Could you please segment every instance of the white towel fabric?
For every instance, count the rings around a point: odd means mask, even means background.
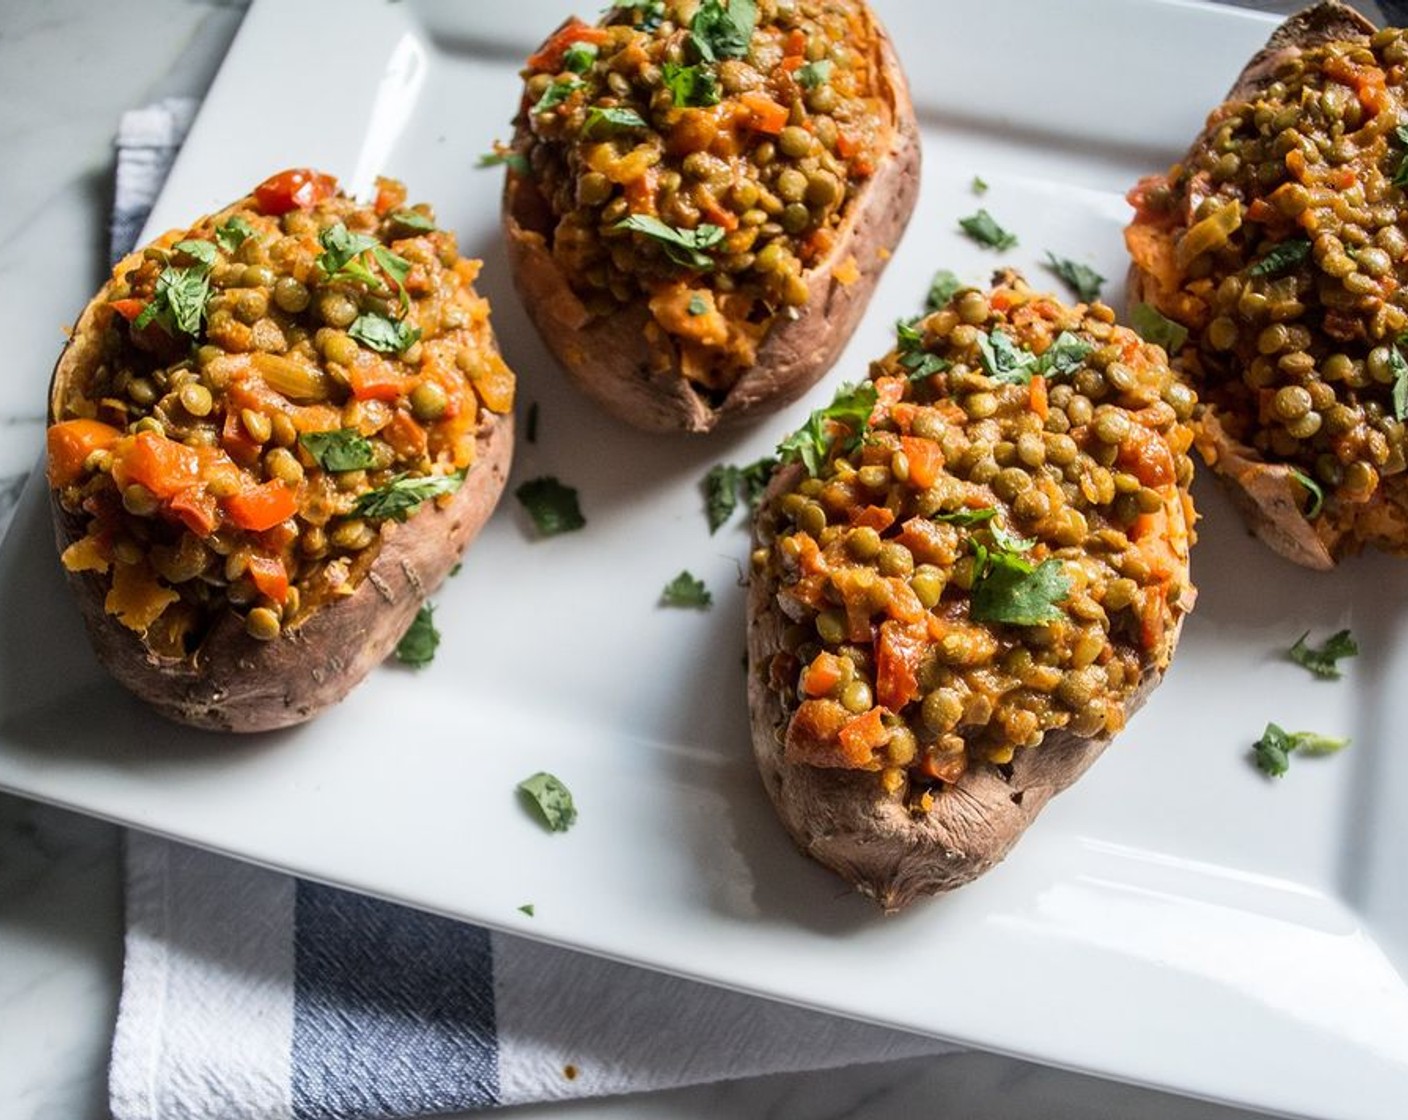
[[[303,881],[133,832],[127,838],[127,933],[122,995],[110,1071],[110,1102],[114,1120],[349,1120],[407,1116],[656,1089],[953,1051],[934,1039],[869,1026],[564,951]],[[117,258],[132,247],[194,114],[194,101],[170,100],[125,114],[120,129],[111,253]]]

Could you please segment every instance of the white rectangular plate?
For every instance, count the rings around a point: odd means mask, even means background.
[[[346,702],[303,728],[250,740],[197,734],[165,724],[119,690],[95,663],[58,573],[40,484],[32,483],[0,560],[0,786],[294,872],[565,945],[886,1024],[1184,1093],[1304,1116],[1398,1120],[1408,1099],[1408,877],[1408,754],[1401,749],[1408,653],[1401,608],[1408,566],[1371,556],[1326,576],[1293,569],[1250,540],[1218,492],[1201,484],[1202,536],[1194,561],[1202,595],[1166,684],[1091,774],[1049,809],[1006,864],[972,886],[887,919],[794,851],[769,809],[751,763],[742,666],[744,518],[709,536],[698,482],[716,461],[751,462],[890,343],[894,318],[917,311],[936,266],[979,281],[997,264],[1023,265],[1038,284],[1056,284],[1039,264],[1046,248],[1091,264],[1109,278],[1105,297],[1122,306],[1124,189],[1176,157],[1270,25],[1247,13],[1165,0],[994,0],[985,4],[881,6],[910,72],[924,130],[925,172],[920,206],[855,340],[811,399],[749,429],[704,439],[649,438],[608,421],[567,389],[511,290],[497,226],[500,173],[474,167],[515,111],[520,61],[571,7],[566,0],[522,0],[512,5],[324,0],[293,5],[259,2],[250,13],[163,194],[150,230],[185,224],[285,165],[320,165],[363,192],[381,170],[402,178],[486,265],[482,281],[525,405],[540,404],[539,442],[520,441],[512,483],[551,473],[580,489],[586,530],[536,542],[511,496],[437,600],[443,645],[429,669],[382,668]],[[1266,721],[1354,737],[1346,754],[1297,764],[1272,783],[1247,758]],[[576,794],[581,822],[565,836],[544,833],[516,802],[514,784],[539,768],[558,773]],[[1320,634],[1349,624],[1364,650],[1338,684],[1312,680],[1283,653],[1304,629]],[[659,589],[684,567],[705,578],[716,600],[707,614],[658,608]],[[954,222],[982,205],[1022,239],[1000,256],[962,239]],[[23,355],[37,401],[53,354]],[[991,184],[980,200],[969,187],[975,173]]]

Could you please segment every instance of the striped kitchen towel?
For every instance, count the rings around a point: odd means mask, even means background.
[[[522,1103],[623,1093],[951,1051],[936,1040],[851,1022],[557,949],[253,867],[147,835],[127,834],[127,927],[123,984],[109,1077],[113,1120],[352,1120],[423,1115]],[[194,102],[170,100],[125,115],[120,132],[111,250],[115,260],[133,246],[193,115]]]

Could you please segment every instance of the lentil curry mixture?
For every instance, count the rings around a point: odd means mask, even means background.
[[[1114,734],[1124,725],[1127,702],[1149,673],[1168,664],[1181,615],[1193,606],[1187,564],[1194,513],[1189,495],[1192,392],[1171,375],[1164,352],[1119,325],[1105,305],[1066,307],[1008,273],[993,291],[961,290],[947,306],[901,331],[899,348],[872,367],[870,380],[841,394],[780,449],[799,464],[772,487],[763,512],[754,567],[777,590],[777,603],[790,622],[766,672],[770,686],[798,701],[785,736],[787,762],[880,772],[886,789],[925,811],[935,790],[977,763],[1004,764],[1057,728],[1084,738]]]
[[[700,390],[721,397],[751,364],[757,347],[778,315],[796,315],[810,297],[803,273],[826,258],[858,192],[888,149],[895,121],[879,63],[880,36],[864,3],[854,0],[672,0],[611,7],[601,27],[570,20],[528,59],[515,156],[524,175],[519,190],[536,190],[553,257],[589,315],[608,316],[625,304],[648,301],[652,347],[660,354],[676,349],[684,375]],[[860,277],[854,260],[835,274],[843,284]]]
[[[93,351],[75,383],[57,385],[48,437],[49,477],[64,509],[87,527],[62,555],[66,569],[108,574],[107,611],[159,653],[180,658],[195,649],[216,618],[233,608],[254,639],[276,639],[320,607],[352,593],[373,564],[386,520],[403,520],[424,500],[443,500],[473,467],[481,413],[508,413],[515,381],[492,344],[487,305],[471,288],[480,263],[459,258],[453,234],[437,228],[428,207],[406,207],[402,184],[380,179],[374,205],[363,205],[339,193],[334,180],[309,170],[274,175],[239,203],[119,263],[86,343]]]
[[[1404,422],[1408,417],[1408,341],[1408,243],[1403,226],[1404,191],[1408,181],[1408,38],[1401,30],[1386,30],[1359,41],[1326,43],[1282,60],[1255,93],[1217,108],[1186,161],[1140,183],[1130,196],[1138,215],[1125,235],[1133,258],[1146,277],[1146,300],[1191,332],[1179,362],[1191,376],[1206,407],[1231,439],[1250,447],[1268,462],[1289,464],[1319,486],[1327,497],[1315,531],[1333,552],[1353,551],[1361,542],[1408,551],[1408,485],[1405,474]],[[1306,486],[1306,515],[1318,514],[1319,503]]]

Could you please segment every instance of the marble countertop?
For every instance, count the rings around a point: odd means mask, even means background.
[[[49,364],[63,340],[59,330],[103,278],[115,130],[121,110],[169,95],[199,95],[206,87],[244,13],[240,0],[144,0],[134,5],[95,5],[83,0],[10,0],[0,32],[0,138],[7,166],[0,180],[0,304],[7,308],[7,375],[0,378],[0,520],[40,451],[43,392]],[[98,1120],[106,1115],[106,1063],[120,984],[122,953],[121,829],[0,794],[0,1115],[17,1120]],[[611,1101],[510,1110],[523,1117],[905,1117],[936,1112],[981,1120],[1039,1116],[1045,1119],[1140,1116],[1141,1120],[1250,1120],[1251,1114],[1041,1068],[997,1056],[975,1054],[865,1066],[816,1074],[778,1076]]]

